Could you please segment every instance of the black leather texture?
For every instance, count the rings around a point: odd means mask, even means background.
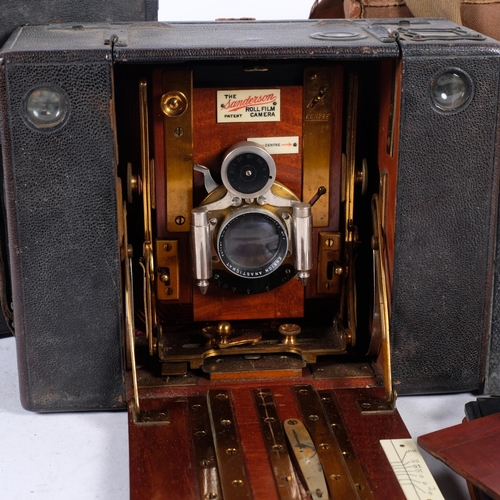
[[[2,70],[6,90],[3,105],[8,115],[9,136],[3,138],[5,178],[17,349],[22,402],[25,408],[38,411],[48,411],[119,408],[124,406],[120,269],[117,224],[116,173],[111,105],[111,48],[103,45],[101,49],[73,51],[67,61],[61,52],[56,57],[52,51],[12,54],[6,57]],[[49,85],[66,94],[69,105],[68,120],[56,129],[37,130],[26,120],[23,102],[31,89]]]
[[[463,391],[480,389],[484,380],[490,323],[498,192],[498,160],[495,149],[498,145],[498,97],[500,62],[497,48],[488,55],[466,43],[453,45],[442,42],[413,43],[402,40],[403,66],[401,124],[397,194],[395,256],[391,329],[393,337],[393,375],[396,390],[401,394]],[[463,71],[470,76],[473,86],[473,96],[468,105],[456,112],[447,112],[436,109],[431,96],[431,83],[446,69]]]
[[[61,0],[45,1],[33,0],[13,1],[3,0],[1,4],[0,39],[0,46],[4,44],[11,33],[18,27],[28,25],[38,25],[67,23],[116,22],[157,21],[158,0],[99,0],[83,1]]]
[[[0,47],[4,44],[13,31],[20,26],[28,25],[55,24],[78,22],[116,22],[157,21],[158,0],[96,0],[81,2],[55,0],[51,1],[25,0],[21,1],[0,1],[1,6],[0,27]],[[1,301],[4,314],[0,314],[0,337],[11,336],[12,318],[10,288],[10,278],[8,268],[1,265],[2,287],[5,293]],[[5,217],[0,218],[0,235],[1,255],[6,264],[8,261],[8,249],[6,245],[6,235],[4,229]],[[0,157],[0,171],[2,167],[2,161]],[[4,204],[2,199],[2,208]]]

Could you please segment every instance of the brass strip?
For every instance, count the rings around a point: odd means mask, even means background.
[[[122,214],[123,220],[123,245],[125,257],[124,263],[125,315],[125,324],[127,345],[130,358],[130,364],[132,376],[134,399],[132,402],[132,411],[135,413],[140,413],[140,406],[138,390],[137,372],[136,368],[135,351],[134,313],[132,282],[132,247],[128,245],[127,217],[126,202],[123,202]]]
[[[330,492],[330,497],[335,498],[359,500],[360,498],[345,462],[339,445],[326,419],[319,395],[312,386],[304,385],[292,386],[299,407],[302,414],[304,423],[312,438],[322,465],[326,478]]]
[[[329,190],[330,184],[330,157],[332,138],[333,71],[332,67],[311,67],[304,70],[303,123],[303,201],[308,202],[317,194],[318,190],[322,186]],[[330,195],[328,190],[326,196],[321,196],[312,208],[313,227],[325,227],[329,225],[329,203]]]
[[[210,420],[208,413],[207,398],[203,396],[194,397],[188,398],[188,426],[191,432],[194,450],[195,461],[195,465],[197,472],[200,491],[200,498],[205,499],[221,499],[222,495],[216,460]]]
[[[349,87],[349,97],[347,119],[347,131],[345,165],[345,247],[344,245],[346,271],[344,274],[344,280],[343,291],[346,308],[348,336],[353,347],[356,342],[356,331],[357,327],[356,314],[356,286],[354,262],[354,250],[357,238],[357,229],[354,224],[354,191],[356,180],[356,139],[359,87],[357,74],[350,74]]]
[[[386,232],[386,227],[387,217],[386,213],[387,209],[387,202],[388,180],[388,172],[382,170],[379,175],[380,175],[379,188],[379,205],[380,217],[382,233],[385,234]]]
[[[243,455],[238,438],[236,427],[236,421],[233,414],[229,391],[225,390],[210,390],[207,396],[208,400],[208,410],[215,447],[217,461],[223,496],[225,500],[230,500],[251,499],[252,497],[249,483],[246,474]]]
[[[188,232],[190,228],[190,219],[192,207],[193,137],[192,75],[191,70],[166,70],[163,79],[163,93],[161,105],[164,116],[164,139],[166,183],[166,211],[167,231],[172,232]]]
[[[152,225],[151,202],[151,170],[149,140],[149,126],[147,92],[147,83],[144,79],[139,82],[139,98],[141,149],[141,158],[143,193],[144,238],[143,249],[143,255],[141,264],[144,271],[144,297],[145,319],[146,334],[148,341],[149,353],[152,357],[154,353],[153,333],[155,324],[153,284],[154,286],[154,262],[152,244]]]
[[[373,230],[372,245],[374,253],[375,271],[376,299],[379,312],[381,333],[381,355],[383,364],[384,382],[386,392],[387,402],[391,404],[395,404],[396,394],[392,382],[391,348],[390,343],[390,326],[389,319],[388,286],[384,262],[385,248],[385,241],[381,221],[378,195],[374,194],[372,198],[372,218]]]
[[[253,391],[253,397],[257,410],[262,433],[273,472],[279,495],[281,500],[294,500],[300,498],[300,492],[298,484],[290,457],[288,453],[285,437],[276,407],[273,395],[270,389],[257,389]]]
[[[387,134],[386,151],[389,156],[394,157],[395,136],[396,126],[397,126],[396,119],[396,114],[397,98],[399,91],[398,85],[399,81],[398,66],[399,62],[395,60],[392,64],[392,73],[391,84],[390,103],[388,121]]]
[[[329,424],[336,438],[355,487],[358,491],[359,498],[362,500],[370,500],[374,498],[361,466],[356,456],[343,422],[338,408],[331,393],[327,391],[320,391],[319,394]]]

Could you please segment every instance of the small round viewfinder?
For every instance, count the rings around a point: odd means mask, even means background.
[[[435,106],[441,110],[450,112],[462,109],[471,99],[473,91],[472,79],[466,73],[457,69],[448,69],[436,76],[431,85],[431,90],[432,96]]]
[[[48,87],[39,87],[31,90],[25,99],[25,114],[28,121],[35,127],[39,129],[48,129],[53,128],[62,123],[67,116],[68,108],[66,97],[60,90],[46,86]]]
[[[276,167],[274,161],[271,156],[264,148],[257,144],[249,141],[245,141],[234,144],[226,153],[221,168],[221,175],[224,186],[231,192],[242,198],[255,198],[269,191],[275,180],[276,172]]]

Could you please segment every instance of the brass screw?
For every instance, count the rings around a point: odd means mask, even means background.
[[[177,216],[175,219],[175,223],[178,225],[182,225],[184,224],[186,220],[185,217],[181,216]]]

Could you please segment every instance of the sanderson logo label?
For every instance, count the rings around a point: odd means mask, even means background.
[[[257,122],[280,121],[280,89],[253,89],[251,90],[223,90],[217,91],[217,119],[218,123],[244,122]]]

